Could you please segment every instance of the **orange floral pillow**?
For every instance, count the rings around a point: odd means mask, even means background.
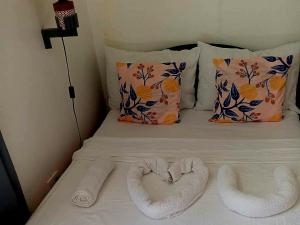
[[[268,121],[270,122],[281,121],[283,114],[283,107],[285,91],[285,86],[289,69],[293,61],[293,54],[286,57],[277,57],[273,56],[261,57],[255,57],[247,59],[214,59],[212,63],[216,66],[215,85],[217,90],[218,96],[215,102],[214,115],[210,120],[216,122],[253,122]]]
[[[184,63],[130,63],[117,62],[117,69],[119,78],[121,99],[119,121],[133,122],[147,124],[173,124],[179,120],[181,89],[181,74],[187,65]]]

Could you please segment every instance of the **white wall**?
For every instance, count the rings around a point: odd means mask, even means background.
[[[297,23],[300,17],[300,2],[296,0],[255,0],[248,1],[232,0],[163,0],[88,0],[89,12],[93,18],[91,21],[96,33],[100,36],[99,32],[100,28],[104,34],[105,40],[110,44],[118,47],[130,49],[145,50],[163,48],[170,45],[194,42],[198,40],[238,45],[252,49],[267,48],[281,44],[288,41],[298,40],[300,37],[300,29]]]
[[[87,0],[88,3],[87,6],[88,15],[91,27],[92,34],[94,43],[94,48],[96,53],[98,66],[99,68],[100,75],[101,81],[101,86],[104,93],[106,93],[105,64],[104,50],[105,36],[105,32],[107,24],[107,18],[110,13],[110,11],[108,11],[107,4],[108,4],[110,0]]]
[[[300,1],[296,0],[253,0],[249,1],[241,0],[88,0],[88,7],[98,60],[99,65],[103,68],[104,61],[103,44],[105,42],[112,46],[124,49],[137,50],[149,50],[160,49],[180,44],[194,43],[198,40],[212,43],[229,44],[254,49],[258,49],[274,47],[287,42],[295,41],[300,39],[300,27],[298,23],[300,20]]]
[[[14,164],[29,206],[34,209],[48,190],[46,181],[54,170],[62,171],[70,160],[73,151],[77,149],[79,143],[70,100],[68,96],[68,85],[61,43],[59,39],[53,41],[53,49],[45,51],[40,32],[41,26],[49,26],[49,20],[54,25],[51,0],[11,0],[1,2],[0,15],[0,127]],[[79,37],[67,38],[66,43],[69,52],[72,80],[76,90],[76,103],[81,131],[84,137],[90,136],[99,123],[101,111],[104,107],[101,104],[101,94],[98,69],[93,45],[93,41],[89,25],[85,0],[75,1],[80,21]]]

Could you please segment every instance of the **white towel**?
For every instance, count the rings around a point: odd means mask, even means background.
[[[157,159],[143,160],[130,167],[127,177],[128,190],[132,200],[139,209],[147,216],[154,219],[159,219],[168,218],[177,215],[185,210],[199,198],[203,193],[205,189],[208,178],[208,169],[199,158],[192,158],[190,159],[183,159],[171,166],[169,171],[167,165],[169,164],[162,159]],[[143,187],[142,179],[144,175],[151,172],[154,172],[163,178],[161,179],[175,182],[180,178],[183,173],[190,173],[190,175],[186,181],[186,185],[176,194],[154,202],[148,192]]]
[[[199,167],[199,160],[196,158],[184,158],[182,159],[177,161],[173,164],[172,164],[168,170],[170,176],[170,180],[173,182],[175,182],[179,180],[183,174],[186,174],[191,172],[197,168],[197,164]],[[194,164],[195,162],[195,166]]]
[[[100,158],[102,159],[97,159],[93,164],[87,171],[85,175],[82,179],[79,185],[74,193],[72,197],[72,203],[78,206],[83,207],[89,207],[93,205],[96,201],[98,194],[100,191],[104,182],[109,174],[110,174],[114,167],[114,165],[110,159],[108,158]]]
[[[168,171],[168,162],[160,158],[150,158],[148,159],[143,159],[138,161],[137,164],[136,164],[139,169],[140,170],[141,170],[143,175],[153,172],[158,175],[164,181],[169,181],[170,177]]]
[[[276,182],[277,188],[277,193],[270,194],[264,197],[259,197],[244,193],[238,189],[237,180],[237,176],[233,169],[229,166],[225,165],[219,169],[217,178],[218,184],[218,189],[220,196],[227,207],[233,211],[245,216],[252,217],[266,217],[278,214],[292,207],[297,201],[299,192],[298,183],[294,175],[290,169],[286,167],[277,167],[274,171],[274,177]]]

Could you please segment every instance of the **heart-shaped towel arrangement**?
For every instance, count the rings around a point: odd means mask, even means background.
[[[244,193],[238,189],[237,180],[237,176],[233,169],[230,166],[226,165],[219,169],[217,178],[218,182],[218,187],[219,193],[224,203],[227,207],[233,211],[245,216],[252,217],[266,217],[278,214],[292,207],[297,202],[299,191],[298,183],[294,175],[291,170],[287,167],[277,167],[274,171],[274,176],[277,187],[277,193],[270,194],[265,197],[259,197]]]
[[[185,158],[177,161],[169,167],[169,163],[160,158],[155,159],[144,159],[131,166],[128,173],[127,178],[128,191],[132,200],[139,209],[147,216],[154,219],[160,219],[172,217],[182,212],[195,202],[204,192],[207,182],[209,174],[208,169],[199,158]],[[177,193],[173,195],[154,202],[148,192],[144,189],[142,181],[143,176],[152,172],[159,175],[162,180],[172,183],[176,182],[185,174],[190,174],[187,179],[185,186]]]

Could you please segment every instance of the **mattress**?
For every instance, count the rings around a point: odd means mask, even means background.
[[[201,157],[206,163],[239,162],[266,162],[270,163],[295,161],[300,163],[300,126],[298,115],[291,111],[285,111],[285,119],[281,122],[257,123],[249,123],[219,124],[208,122],[212,112],[189,110],[184,110],[181,117],[182,119],[181,123],[173,125],[163,125],[155,126],[127,123],[122,123],[117,121],[118,115],[118,111],[111,111],[100,128],[93,137],[85,142],[84,149],[76,153],[74,157],[81,157],[90,158],[100,155],[107,155],[112,157],[116,160],[126,161],[134,161],[139,158],[158,156],[167,158],[170,161],[178,157]]]
[[[210,112],[187,110],[182,113],[182,122],[171,126],[152,126],[117,122],[118,111],[111,111],[100,128],[93,137],[85,142],[83,148],[74,154],[72,163],[29,220],[28,225],[97,225],[151,225],[155,224],[164,225],[191,225],[195,224],[208,225],[251,225],[300,225],[300,201],[289,211],[269,218],[255,219],[241,216],[230,211],[221,202],[216,189],[216,172],[221,164],[230,163],[240,173],[240,184],[243,191],[259,195],[272,192],[274,187],[272,172],[275,167],[281,165],[288,165],[294,170],[300,183],[300,126],[298,115],[289,111],[285,113],[285,119],[279,123],[219,124],[209,123]],[[162,220],[152,220],[143,215],[134,205],[130,199],[127,191],[126,176],[129,167],[136,159],[154,156],[161,156],[172,162],[178,157],[196,156],[201,158],[208,166],[210,170],[210,176],[207,188],[203,196],[184,213],[174,218]],[[97,203],[89,208],[80,208],[71,204],[71,197],[73,193],[89,166],[93,164],[95,159],[105,155],[111,156],[117,166],[106,182],[98,197]],[[146,175],[143,181],[146,188],[154,200],[168,195],[176,190],[177,186],[163,183],[154,175]]]

